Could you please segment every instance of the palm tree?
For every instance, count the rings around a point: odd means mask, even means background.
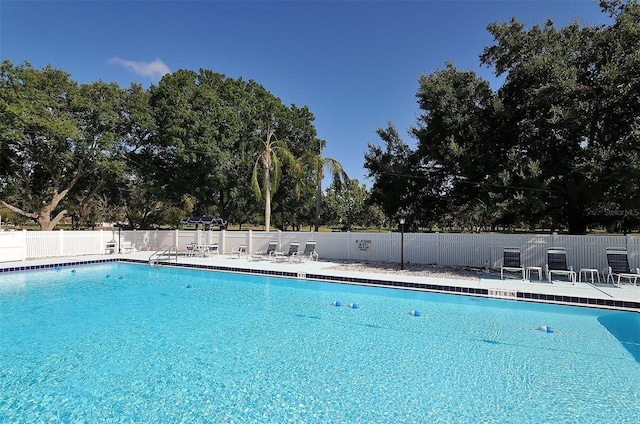
[[[301,160],[314,175],[316,183],[316,202],[315,227],[315,231],[318,231],[320,222],[321,201],[322,193],[322,182],[325,176],[325,169],[329,170],[336,186],[336,187],[340,187],[341,183],[349,181],[349,178],[342,166],[336,159],[324,157],[320,154],[308,153]]]
[[[266,134],[265,138],[262,142],[261,151],[258,156],[254,165],[252,176],[252,187],[256,196],[259,201],[265,200],[265,231],[270,232],[271,199],[273,194],[277,191],[281,175],[281,159],[283,160],[295,169],[299,166],[296,159],[290,151],[284,141],[275,139],[275,130],[269,129]],[[261,188],[258,176],[258,171],[261,166],[263,173],[262,184]]]

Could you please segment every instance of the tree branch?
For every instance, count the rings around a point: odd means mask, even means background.
[[[7,203],[4,201],[0,199],[0,205],[1,205],[15,213],[32,219],[36,219],[38,218],[38,214],[36,213],[32,213],[26,212],[19,208]]]

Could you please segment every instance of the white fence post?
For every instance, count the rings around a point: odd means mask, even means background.
[[[351,260],[351,232],[349,231],[347,231],[346,238],[346,245],[343,251],[345,252],[346,260]]]
[[[23,229],[21,233],[22,235],[23,240],[22,241],[22,259],[24,262],[27,258],[27,230],[25,229]]]
[[[60,228],[58,235],[59,233],[59,237],[58,250],[59,248],[58,256],[64,256],[64,231],[61,229]]]

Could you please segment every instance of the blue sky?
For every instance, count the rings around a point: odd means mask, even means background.
[[[444,68],[446,61],[452,61],[460,70],[473,70],[498,87],[491,69],[481,66],[478,57],[493,40],[485,28],[493,21],[506,22],[515,16],[528,27],[550,18],[560,27],[576,19],[587,25],[603,23],[606,19],[595,0],[409,1],[134,1],[61,1],[0,0],[0,58],[17,64],[26,61],[39,68],[48,65],[68,71],[77,82],[115,81],[125,88],[133,81],[147,86],[157,83],[163,73],[184,69],[209,69],[231,77],[255,80],[288,105],[308,106],[316,118],[315,124],[319,137],[328,141],[323,155],[339,160],[349,175],[369,185],[363,165],[368,143],[380,144],[375,130],[392,122],[409,144],[415,144],[406,134],[420,112],[415,101],[419,76]]]

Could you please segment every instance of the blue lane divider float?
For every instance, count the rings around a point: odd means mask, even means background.
[[[71,273],[75,274],[77,272],[75,271],[77,270],[73,269],[72,268]]]
[[[119,280],[123,280],[125,278],[123,276],[119,276]]]
[[[410,315],[418,317],[422,315],[421,314],[419,311],[415,310],[411,310],[409,313]]]
[[[106,274],[105,278],[109,278],[112,276],[110,274]]]
[[[538,330],[539,330],[543,332],[550,333],[554,333],[554,329],[552,327],[544,325],[540,326],[539,325]]]
[[[359,307],[359,305],[355,303],[350,303],[345,306],[348,306],[350,308],[354,309],[358,309]],[[342,303],[339,301],[335,301],[331,303],[331,305],[339,307],[340,306],[342,306]]]
[[[62,271],[61,270],[61,268],[59,267],[55,267],[55,271],[58,272]]]

